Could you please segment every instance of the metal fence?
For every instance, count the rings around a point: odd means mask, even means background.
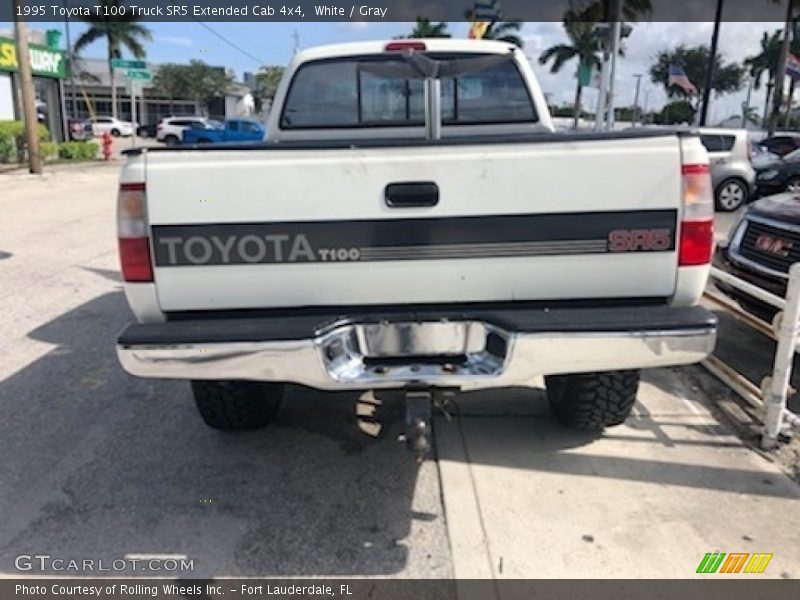
[[[775,340],[777,344],[772,373],[758,385],[751,381],[714,355],[702,362],[703,366],[759,411],[764,425],[761,442],[764,449],[776,448],[781,433],[786,433],[790,427],[800,428],[800,417],[787,410],[786,403],[789,394],[795,392],[790,385],[794,355],[798,350],[798,340],[800,334],[800,262],[790,267],[786,299],[775,295],[717,268],[711,268],[711,279],[722,282],[780,310],[770,324],[745,311],[733,301],[709,288],[704,295],[705,300],[723,309],[736,319]]]

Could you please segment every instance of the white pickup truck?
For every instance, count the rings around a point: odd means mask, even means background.
[[[712,250],[713,202],[706,151],[694,134],[646,130],[604,134],[554,132],[544,97],[523,52],[504,43],[468,40],[395,40],[321,47],[296,53],[276,93],[265,143],[130,150],[122,170],[119,197],[119,245],[126,295],[137,321],[118,337],[118,356],[127,372],[141,377],[190,379],[201,417],[213,428],[242,429],[263,426],[273,417],[287,383],[331,390],[403,389],[416,401],[407,420],[424,430],[429,407],[417,402],[438,392],[533,385],[542,374],[556,417],[569,426],[598,429],[623,422],[635,401],[640,369],[698,362],[714,348],[715,318],[697,303],[706,282]]]

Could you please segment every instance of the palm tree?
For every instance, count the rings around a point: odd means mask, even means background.
[[[415,26],[408,38],[450,38],[451,36],[447,31],[447,23],[441,22],[437,24],[432,23],[428,18],[417,17]]]
[[[576,21],[564,19],[563,25],[570,43],[566,44],[557,44],[544,51],[539,58],[539,63],[544,65],[552,60],[551,73],[558,73],[565,64],[575,58],[579,60],[579,67],[597,69],[601,64],[601,47],[598,39],[594,32],[594,23],[585,21]],[[581,101],[583,84],[579,76],[575,94],[574,115],[574,125],[577,129],[581,112]]]
[[[522,27],[522,22],[510,21],[506,22],[498,21],[490,24],[483,36],[483,39],[502,41],[512,44],[520,48],[524,48],[524,40],[518,35]]]
[[[760,89],[761,81],[762,76],[766,73],[768,77],[767,82],[767,92],[765,101],[764,118],[764,122],[766,122],[769,112],[770,99],[774,85],[774,81],[780,56],[782,41],[782,30],[775,30],[770,36],[767,32],[763,33],[760,43],[761,50],[759,54],[749,57],[744,60],[744,64],[753,79],[753,85],[755,89]]]
[[[140,59],[144,58],[146,53],[142,42],[153,40],[149,29],[137,22],[137,18],[128,11],[124,11],[128,14],[121,16],[94,16],[83,18],[90,26],[78,39],[74,45],[73,52],[77,54],[81,50],[99,39],[105,38],[107,42],[107,56],[112,95],[112,116],[117,117],[116,89],[112,64],[112,59],[121,58],[123,47],[127,48],[134,57]],[[101,0],[102,14],[119,14],[123,0]]]

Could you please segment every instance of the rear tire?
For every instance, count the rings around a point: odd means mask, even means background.
[[[212,428],[227,431],[242,431],[262,428],[272,421],[280,405],[284,392],[284,384],[278,383],[247,381],[219,381],[193,380],[191,383],[195,401],[199,412],[205,423]]]
[[[547,376],[545,380],[548,399],[558,421],[565,426],[576,429],[597,431],[607,427],[622,424],[629,415],[635,403],[639,380],[639,371],[616,371],[608,372]]]
[[[738,209],[748,201],[748,189],[746,183],[740,179],[732,178],[724,181],[718,186],[715,192],[715,202],[717,209],[726,212],[732,212]]]

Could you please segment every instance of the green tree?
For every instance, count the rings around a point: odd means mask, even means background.
[[[437,24],[432,23],[428,18],[417,17],[415,26],[411,33],[406,37],[411,38],[450,38],[451,36],[447,31],[447,23],[441,22]]]
[[[493,40],[505,42],[512,44],[520,48],[524,48],[524,41],[519,34],[523,23],[515,21],[499,21],[491,23],[484,34],[483,39]]]
[[[664,50],[658,53],[650,69],[650,77],[652,82],[662,85],[670,98],[677,99],[688,99],[691,95],[678,86],[669,84],[669,70],[672,65],[682,66],[689,80],[696,86],[701,86],[705,80],[710,51],[707,46],[700,46],[688,47],[684,45],[680,45],[672,50]],[[742,66],[736,63],[726,63],[719,53],[715,58],[715,71],[711,87],[717,95],[734,92],[740,89],[744,70]]]
[[[600,43],[594,32],[594,22],[564,19],[563,25],[569,41],[565,43],[556,44],[543,52],[538,59],[539,63],[543,65],[552,62],[550,70],[554,74],[560,72],[564,65],[576,58],[578,59],[578,69],[583,68],[599,69],[601,62],[601,50]],[[573,113],[574,125],[577,129],[582,108],[581,103],[583,83],[578,76]]]
[[[213,99],[223,97],[227,94],[233,81],[233,77],[219,68],[210,66],[199,60],[191,60],[186,69],[186,74],[189,84],[187,91],[188,97],[195,102],[198,111],[207,114],[208,110],[208,103]]]
[[[692,123],[694,119],[695,109],[689,101],[685,99],[680,99],[666,104],[662,110],[658,118],[658,122],[665,125],[674,124]]]
[[[158,96],[169,100],[170,108],[170,113],[174,113],[174,100],[179,99],[184,99],[188,97],[191,84],[189,77],[189,68],[185,65],[170,63],[166,63],[161,65],[153,78],[153,91]]]
[[[760,89],[763,74],[767,74],[767,83],[766,81],[767,92],[765,100],[764,119],[768,119],[770,100],[774,86],[775,78],[781,51],[782,39],[782,30],[778,29],[771,34],[764,32],[760,42],[760,52],[753,56],[747,57],[744,61],[744,65],[753,79],[753,85],[755,89]]]
[[[147,55],[143,43],[152,40],[150,30],[140,23],[129,9],[124,16],[98,16],[93,12],[91,17],[83,17],[82,20],[89,23],[89,27],[76,41],[72,50],[76,54],[97,40],[105,39],[107,43],[107,57],[112,96],[112,116],[117,117],[116,87],[114,81],[112,62],[113,58],[121,58],[123,48],[127,49],[135,58],[142,59]],[[103,7],[102,14],[116,14],[125,5],[124,0],[100,0],[99,6]]]
[[[283,66],[263,66],[255,76],[255,86],[253,92],[254,98],[256,102],[256,110],[260,112],[264,100],[271,101],[274,97],[285,70]]]

